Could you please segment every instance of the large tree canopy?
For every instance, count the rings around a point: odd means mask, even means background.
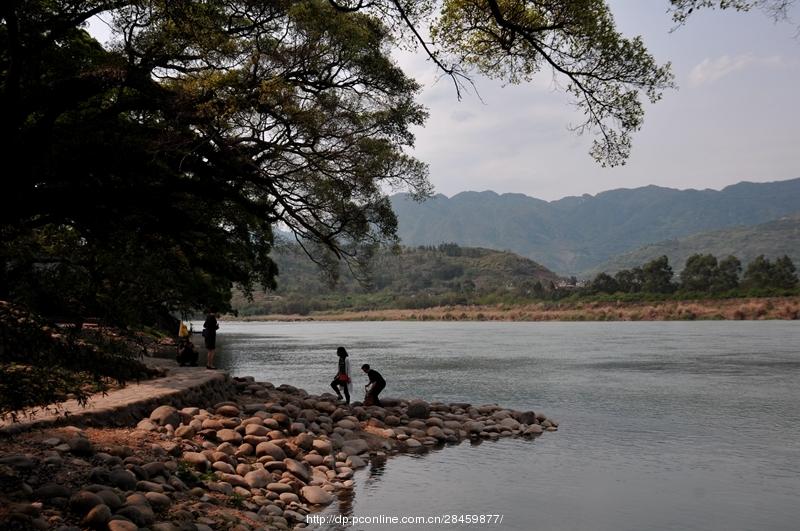
[[[598,135],[592,153],[603,164],[621,164],[629,154],[632,134],[643,122],[642,96],[654,102],[673,81],[668,65],[658,65],[639,38],[625,38],[617,30],[604,0],[204,0],[8,0],[0,4],[0,93],[4,139],[4,200],[0,215],[0,298],[12,298],[58,314],[105,315],[123,322],[137,322],[154,310],[189,309],[211,304],[225,310],[234,282],[249,290],[255,285],[273,286],[276,269],[269,257],[276,225],[287,227],[312,251],[315,246],[333,256],[357,259],[377,243],[393,240],[397,223],[385,193],[399,187],[423,198],[431,192],[425,165],[404,152],[415,142],[409,128],[422,124],[427,113],[415,100],[419,87],[390,59],[392,46],[418,46],[461,88],[473,73],[517,83],[549,70],[572,96],[586,118],[576,128]],[[113,41],[101,46],[84,28],[98,14],[112,25]],[[714,6],[716,2],[671,0],[676,21],[695,8]],[[749,8],[765,2],[722,2],[719,7]]]

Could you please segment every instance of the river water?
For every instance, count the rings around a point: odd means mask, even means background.
[[[502,523],[491,525],[403,525],[371,524],[318,526],[325,529],[388,529],[639,530],[800,530],[800,322],[639,322],[583,323],[410,322],[220,323],[217,365],[233,374],[301,387],[312,393],[325,392],[336,371],[336,346],[345,345],[350,353],[356,390],[363,389],[359,365],[370,362],[389,382],[383,396],[423,398],[428,401],[494,403],[516,409],[541,411],[560,422],[560,429],[532,441],[520,438],[444,447],[422,455],[394,457],[357,472],[355,491],[327,509],[324,515],[369,516],[434,516],[442,514],[502,514]]]

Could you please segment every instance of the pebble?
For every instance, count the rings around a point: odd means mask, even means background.
[[[303,527],[308,507],[332,504],[337,490],[354,488],[354,470],[367,466],[370,457],[380,459],[402,450],[421,453],[428,447],[475,437],[494,439],[510,436],[535,436],[558,429],[558,423],[540,413],[511,411],[494,405],[445,404],[414,401],[385,400],[384,407],[338,406],[325,397],[314,397],[294,388],[235,379],[244,399],[239,402],[222,402],[209,409],[160,406],[136,426],[138,430],[126,445],[96,448],[79,428],[67,428],[68,436],[46,439],[44,455],[13,454],[0,457],[0,466],[27,472],[42,465],[75,467],[79,458],[85,468],[94,463],[87,486],[75,493],[68,486],[29,480],[36,490],[24,483],[16,490],[43,502],[12,509],[31,529],[39,525],[55,528],[71,520],[59,513],[68,506],[85,528],[130,531],[143,527],[158,531],[221,529],[248,531],[254,529]],[[77,457],[64,460],[59,456],[68,452]]]

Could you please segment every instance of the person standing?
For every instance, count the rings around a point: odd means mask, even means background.
[[[365,386],[366,394],[364,405],[368,406],[372,405],[377,406],[381,406],[379,398],[379,394],[386,386],[385,380],[379,372],[371,368],[369,364],[365,364],[361,366],[362,371],[366,373],[369,378],[369,383]]]
[[[343,347],[337,347],[337,356],[339,357],[337,374],[331,384],[340,401],[343,398],[339,388],[341,388],[344,393],[345,404],[350,404],[350,388],[352,384],[350,374],[350,367],[347,350]]]
[[[216,369],[214,364],[216,344],[216,333],[219,328],[219,325],[216,318],[215,312],[213,310],[208,313],[203,326],[203,335],[207,352],[207,360],[206,369]]]

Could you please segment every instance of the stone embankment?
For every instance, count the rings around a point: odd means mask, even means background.
[[[278,387],[248,378],[234,380],[235,393],[210,407],[159,405],[133,428],[111,430],[70,427],[23,434],[8,442],[0,463],[0,488],[3,496],[0,523],[3,529],[103,529],[123,531],[146,528],[153,531],[289,529],[305,527],[305,515],[333,502],[339,493],[354,486],[354,470],[367,466],[370,459],[400,452],[420,452],[429,447],[475,438],[494,439],[507,436],[532,437],[557,429],[558,423],[538,413],[512,411],[493,405],[428,403],[420,400],[386,400],[382,407],[337,404],[331,395],[314,396],[286,384]]]

